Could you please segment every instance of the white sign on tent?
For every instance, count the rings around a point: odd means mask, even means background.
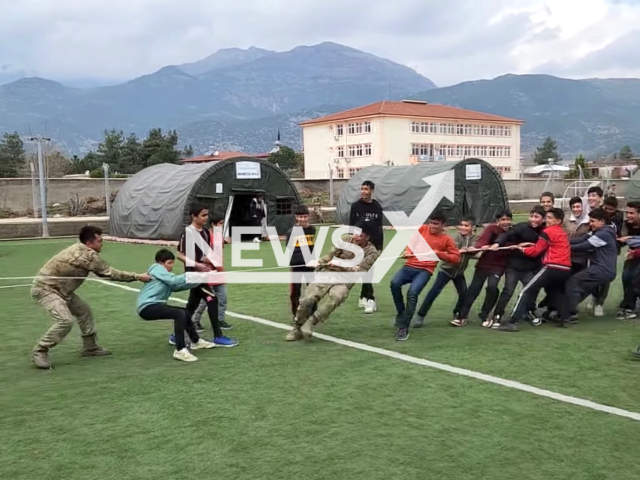
[[[261,174],[260,163],[256,162],[245,161],[235,162],[236,170],[236,179],[261,179]]]

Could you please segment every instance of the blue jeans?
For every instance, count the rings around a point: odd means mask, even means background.
[[[431,277],[431,273],[426,270],[405,266],[396,273],[391,282],[391,291],[397,312],[396,323],[400,328],[408,328],[415,312],[419,295],[426,285]],[[408,290],[406,308],[402,292],[402,287],[407,284],[411,284]]]
[[[440,270],[433,285],[427,294],[418,312],[418,317],[425,317],[428,313],[433,303],[448,283],[452,281],[456,289],[458,296],[458,298],[453,311],[455,317],[459,312],[466,294],[467,288],[466,280],[464,274],[459,275],[453,278],[443,271]]]

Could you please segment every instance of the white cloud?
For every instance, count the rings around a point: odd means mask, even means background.
[[[93,0],[0,0],[0,75],[20,71],[57,79],[92,77],[111,79],[129,78],[154,71],[163,66],[197,60],[220,48],[258,46],[269,49],[286,50],[300,44],[311,44],[329,40],[350,45],[413,67],[441,85],[479,78],[488,78],[507,73],[549,72],[572,76],[622,75],[640,76],[637,60],[625,66],[625,54],[637,59],[640,54],[629,49],[628,35],[640,24],[640,3],[627,0],[456,0],[438,3],[421,0],[364,0],[309,2],[290,0],[215,2],[208,0],[115,0],[108,2]],[[614,48],[616,55],[610,61],[597,54]]]

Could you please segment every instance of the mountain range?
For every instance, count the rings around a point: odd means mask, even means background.
[[[507,75],[491,80],[474,81],[437,89],[432,81],[407,67],[346,46],[327,42],[312,46],[300,46],[286,52],[276,52],[255,47],[223,49],[197,62],[165,67],[155,72],[117,85],[92,88],[75,88],[37,77],[24,78],[0,86],[0,132],[47,133],[69,152],[81,153],[95,147],[105,129],[117,129],[144,135],[151,127],[177,128],[182,144],[191,144],[198,155],[209,149],[261,152],[269,150],[279,129],[284,143],[297,149],[301,147],[300,121],[383,99],[417,98],[521,119],[526,122],[522,132],[523,151],[533,150],[547,135],[556,138],[561,151],[567,153],[581,152],[598,155],[616,151],[626,144],[640,150],[640,79],[570,80],[543,75]]]

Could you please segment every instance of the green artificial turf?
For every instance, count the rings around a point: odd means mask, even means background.
[[[135,293],[89,281],[78,292],[93,307],[101,343],[115,353],[110,358],[81,358],[79,331],[76,326],[64,343],[50,353],[56,369],[38,372],[30,363],[30,350],[49,324],[48,316],[31,302],[26,287],[0,289],[0,314],[4,334],[0,357],[0,479],[156,479],[160,478],[299,479],[636,479],[639,465],[636,442],[639,422],[322,341],[284,343],[285,331],[230,317],[240,347],[197,352],[200,361],[190,365],[173,360],[167,338],[172,328],[170,322],[145,322],[135,317]],[[395,269],[376,288],[379,311],[365,316],[357,306],[359,285],[319,332],[540,387],[640,413],[640,362],[633,361],[628,353],[640,340],[637,322],[617,322],[613,317],[621,295],[619,280],[612,287],[604,319],[594,319],[583,313],[579,327],[564,330],[545,325],[510,335],[479,328],[474,314],[470,327],[455,329],[447,326],[456,290],[448,286],[433,308],[426,326],[400,345],[393,340],[394,309],[388,286]],[[278,284],[228,286],[230,311],[286,323],[290,320],[287,285]],[[32,276],[48,258],[72,241],[0,242],[0,276]],[[108,244],[102,256],[116,268],[145,271],[157,247]],[[264,267],[276,265],[266,243],[259,251],[244,254],[264,258]],[[30,282],[2,280],[0,286]]]

